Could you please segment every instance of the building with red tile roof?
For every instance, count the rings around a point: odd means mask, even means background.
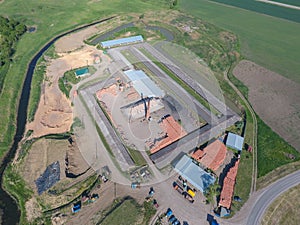
[[[230,209],[232,203],[232,199],[234,191],[234,187],[236,179],[238,167],[239,165],[239,159],[238,159],[235,164],[228,172],[223,182],[223,185],[222,190],[220,195],[220,199],[219,206],[224,207],[228,209]]]
[[[196,150],[192,155],[192,157],[204,166],[214,171],[216,171],[222,164],[226,157],[227,148],[226,147],[220,140],[217,140],[210,144],[202,150],[200,149]]]
[[[154,147],[150,149],[151,154],[155,153],[156,152],[170,144],[178,140],[183,137],[187,134],[185,130],[182,127],[172,116],[168,116],[161,121],[160,126],[164,132],[165,136],[162,140],[157,143],[156,143]]]

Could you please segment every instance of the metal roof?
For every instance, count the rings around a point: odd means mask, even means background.
[[[183,177],[196,188],[202,192],[204,192],[208,187],[214,183],[216,179],[210,174],[204,171],[204,170],[194,163],[192,159],[186,155],[184,155],[176,164],[174,169]]]
[[[244,139],[244,138],[236,134],[232,133],[228,133],[226,144],[226,146],[228,146],[237,150],[241,151],[243,147]]]
[[[164,96],[164,92],[145,74],[142,70],[128,70],[124,72],[125,74],[132,83],[134,88],[141,96],[146,97],[162,97]]]
[[[101,42],[102,47],[105,48],[109,48],[115,46],[128,44],[133,43],[139,42],[143,42],[143,37],[141,35],[129,37],[118,39],[105,41]]]

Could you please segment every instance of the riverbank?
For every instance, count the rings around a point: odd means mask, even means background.
[[[12,197],[9,196],[2,187],[3,182],[2,177],[6,168],[10,162],[13,158],[18,147],[19,142],[22,140],[24,134],[26,121],[27,121],[27,110],[29,99],[31,82],[33,73],[38,60],[43,54],[55,41],[63,36],[67,35],[71,33],[95,24],[103,22],[114,17],[110,17],[105,19],[81,26],[74,29],[61,34],[57,36],[47,43],[32,59],[28,65],[26,75],[21,94],[20,99],[18,106],[17,116],[16,131],[14,138],[14,142],[7,155],[5,155],[4,159],[1,164],[0,171],[1,186],[0,191],[1,207],[0,207],[3,212],[2,220],[4,224],[17,224],[19,218],[20,212],[18,209],[18,207]],[[18,199],[18,202],[21,206],[24,205],[24,199],[21,198],[19,199],[17,194],[12,193],[14,197]],[[21,213],[25,213],[22,210]]]

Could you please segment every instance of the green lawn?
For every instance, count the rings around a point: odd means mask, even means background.
[[[259,118],[257,118],[258,124],[258,152],[257,156],[258,164],[258,177],[262,177],[276,168],[288,163],[300,160],[300,153],[297,151],[286,142],[276,133],[269,127]],[[290,153],[295,156],[294,160],[289,159],[286,155]]]
[[[87,0],[63,0],[42,1],[28,0],[28,1],[15,0],[1,2],[0,15],[11,17],[24,23],[30,26],[35,25],[38,29],[33,33],[26,33],[17,44],[16,48],[16,52],[13,57],[13,61],[6,76],[2,92],[0,96],[0,108],[3,109],[0,115],[0,159],[8,149],[11,144],[15,130],[16,111],[21,90],[27,66],[30,60],[39,49],[55,36],[65,31],[78,26],[84,24],[101,19],[113,14],[118,15],[130,12],[142,13],[148,10],[166,9],[167,7],[164,0],[158,0],[152,2],[137,0],[128,1],[124,0],[104,0],[100,2]]]
[[[103,219],[102,219],[96,224],[107,225],[128,225],[137,224],[148,225],[151,218],[156,212],[156,209],[153,207],[152,202],[145,202],[142,206],[138,204],[135,200],[130,197],[127,197],[123,200],[116,200],[116,202],[106,211],[105,209],[106,214]]]
[[[125,225],[129,225],[136,224],[139,218],[139,217],[143,216],[141,208],[134,200],[125,200],[125,201],[110,214],[109,214],[101,224],[104,225],[121,225],[119,224]]]
[[[184,1],[179,1],[181,9],[189,14],[202,18],[218,26],[233,32],[239,36],[241,44],[241,52],[243,56],[267,68],[279,73],[288,78],[300,83],[300,69],[299,65],[300,51],[300,24],[293,22],[248,11],[241,9],[202,0],[186,0]]]

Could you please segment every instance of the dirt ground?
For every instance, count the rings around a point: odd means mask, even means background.
[[[152,218],[157,218],[157,216],[163,214],[170,207],[176,216],[181,221],[187,221],[191,225],[206,224],[207,213],[211,211],[211,206],[204,204],[205,199],[202,193],[197,192],[195,198],[194,206],[190,208],[191,203],[184,199],[177,191],[173,189],[172,184],[178,175],[173,175],[163,182],[152,185],[155,191],[154,199],[155,198],[160,206],[157,210],[157,214]],[[150,186],[143,186],[139,189],[133,189],[128,185],[121,185],[110,181],[102,185],[100,189],[95,189],[93,193],[99,193],[99,199],[93,203],[82,207],[82,209],[77,213],[73,215],[69,215],[66,224],[70,225],[81,224],[96,224],[100,218],[96,214],[110,206],[115,198],[121,198],[127,196],[132,196],[141,205],[144,201],[148,194]]]
[[[233,74],[249,88],[249,100],[255,111],[263,120],[263,121],[295,148],[300,152],[300,85],[276,73],[266,69],[252,62],[243,59],[233,70]]]
[[[91,36],[96,33],[100,31],[98,26],[93,26],[78,32],[70,34],[59,39],[55,44],[55,49],[57,53],[67,53],[81,48],[85,46],[84,42],[83,41]]]
[[[19,171],[29,187],[33,190],[35,194],[33,196],[25,205],[26,209],[26,215],[29,221],[31,221],[41,215],[41,209],[37,201],[37,191],[36,187],[35,182],[40,175],[45,171],[46,167],[56,161],[59,161],[60,165],[60,181],[54,187],[63,187],[65,188],[70,187],[92,175],[93,171],[89,171],[85,174],[75,179],[67,178],[65,174],[65,158],[67,150],[72,148],[67,140],[40,139],[33,144],[30,150],[22,163],[19,168]],[[47,205],[55,205],[60,204],[60,201],[65,201],[67,199],[53,196],[50,199],[49,194],[45,193],[38,197],[42,201],[47,201]],[[84,160],[80,155],[76,159]],[[76,151],[80,152],[79,151],[78,147]]]
[[[27,130],[34,130],[32,137],[39,137],[48,134],[62,133],[70,130],[73,120],[73,115],[71,105],[71,101],[59,90],[58,83],[59,78],[67,71],[71,69],[93,64],[95,54],[100,55],[100,51],[95,48],[96,47],[84,45],[84,46],[69,53],[59,53],[59,58],[50,60],[46,70],[46,77],[42,89],[39,105],[33,122],[28,124]],[[73,41],[66,40],[60,45],[67,44]],[[69,46],[72,50],[75,45]],[[66,46],[64,50],[67,50]]]
[[[86,45],[83,41],[94,34],[110,28],[114,23],[118,23],[120,19],[115,19],[115,20],[104,23],[100,25],[96,25],[66,36],[58,40],[55,44],[55,50],[59,56],[58,58],[49,60],[44,81],[42,85],[42,91],[37,111],[33,122],[27,124],[27,130],[33,130],[32,137],[39,137],[47,134],[62,133],[70,130],[73,120],[73,115],[71,105],[71,101],[59,90],[58,83],[59,78],[67,71],[76,68],[94,64],[95,55],[103,56],[103,53],[95,47]]]
[[[60,175],[61,179],[65,179],[64,166],[64,160],[68,144],[68,140],[59,140],[41,139],[34,143],[25,159],[20,168],[20,172],[22,176],[31,189],[36,193],[36,188],[35,181],[45,170],[47,166],[54,162],[58,160],[60,164],[61,168]],[[26,215],[29,222],[41,215],[41,210],[37,203],[35,195],[25,204],[26,210]]]
[[[69,143],[67,140],[58,140],[44,139],[40,139],[32,145],[32,146],[22,165],[21,173],[24,178],[33,190],[37,190],[34,182],[45,170],[47,166],[56,161],[59,161],[61,169],[60,174],[61,179],[65,178],[64,166],[65,162],[64,163],[66,153]]]

